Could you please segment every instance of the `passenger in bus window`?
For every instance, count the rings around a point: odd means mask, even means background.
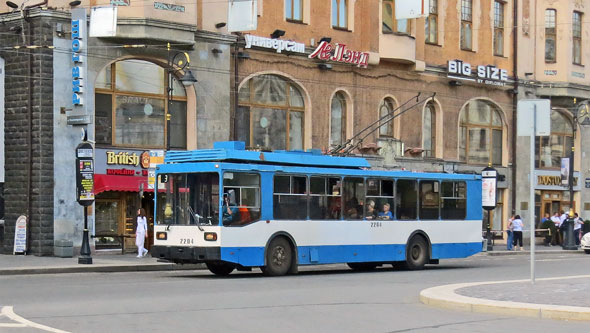
[[[379,213],[378,218],[384,220],[391,220],[393,219],[393,215],[391,211],[390,210],[390,205],[389,203],[385,203],[383,206],[383,211]]]
[[[223,219],[223,225],[229,225],[238,220],[239,218],[239,212],[238,208],[235,204],[230,201],[230,197],[228,193],[224,193],[223,200],[222,215],[223,213],[222,221]]]
[[[369,220],[373,220],[377,218],[377,211],[375,208],[375,203],[373,200],[369,200],[367,203],[366,219]]]

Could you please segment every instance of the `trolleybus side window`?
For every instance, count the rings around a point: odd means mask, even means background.
[[[278,175],[274,177],[274,193],[273,202],[274,200],[273,210],[274,218],[281,220],[303,220],[307,219],[307,203],[308,199],[307,182],[307,176],[298,176]]]
[[[398,179],[396,183],[396,216],[398,220],[412,220],[417,219],[417,193],[416,180],[412,180]]]
[[[364,178],[358,178],[346,177],[343,184],[344,204],[344,218],[348,220],[356,220],[362,218],[363,210],[363,206],[365,199],[365,195]]]
[[[327,192],[327,179],[324,177],[316,177],[312,176],[310,179],[310,187],[309,210],[309,218],[312,220],[319,220],[324,219],[329,216]]]
[[[447,182],[441,182],[441,196],[442,200],[441,215],[442,219],[450,220],[455,219],[465,219],[466,215],[466,186],[465,182]]]
[[[390,219],[388,214],[384,212],[384,205],[389,205],[393,217],[394,197],[394,181],[392,180],[368,178],[366,183],[367,189],[367,193],[365,207],[365,219],[369,220],[380,219]],[[378,215],[381,211],[381,216]]]
[[[223,176],[223,189],[224,197],[221,208],[223,225],[240,225],[249,223],[260,219],[260,178],[259,174],[231,172],[225,172]]]
[[[331,220],[340,220],[342,216],[342,185],[341,178],[337,177],[327,177],[327,191],[328,215],[323,218]]]
[[[420,192],[420,209],[419,216],[421,220],[439,220],[439,208],[440,204],[439,193],[439,181],[429,181],[423,180],[419,182]]]

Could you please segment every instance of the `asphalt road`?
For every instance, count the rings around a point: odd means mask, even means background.
[[[434,332],[562,332],[587,330],[589,323],[545,320],[471,313],[433,308],[419,302],[419,291],[429,287],[451,283],[519,279],[529,278],[528,255],[494,257],[478,256],[462,260],[446,260],[423,271],[398,271],[388,267],[371,272],[355,273],[343,265],[318,266],[300,269],[299,275],[273,278],[264,277],[259,271],[234,273],[226,278],[215,277],[207,271],[191,271],[69,274],[0,277],[0,309],[4,309],[4,315],[0,315],[0,332],[37,332],[62,330],[68,332]],[[552,277],[590,273],[590,255],[574,254],[558,255],[537,255],[537,277]],[[13,314],[6,312],[12,306]]]

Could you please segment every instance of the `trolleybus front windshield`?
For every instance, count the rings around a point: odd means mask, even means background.
[[[176,174],[160,174],[157,202],[157,220],[158,224],[174,225],[195,225],[199,224],[212,225],[217,225],[219,221],[219,175],[216,173],[198,173]]]

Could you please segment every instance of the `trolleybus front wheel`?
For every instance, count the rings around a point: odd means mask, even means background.
[[[404,267],[410,270],[416,270],[423,269],[424,265],[428,262],[428,245],[424,237],[420,236],[414,236],[408,243],[406,251],[406,261]]]
[[[234,270],[235,266],[229,263],[223,262],[207,262],[206,265],[209,270],[214,274],[220,276],[226,276],[228,275]]]
[[[290,244],[284,237],[277,237],[271,241],[267,249],[266,256],[266,266],[262,267],[261,268],[264,274],[270,276],[279,276],[287,274],[291,267],[293,259],[293,252]]]

